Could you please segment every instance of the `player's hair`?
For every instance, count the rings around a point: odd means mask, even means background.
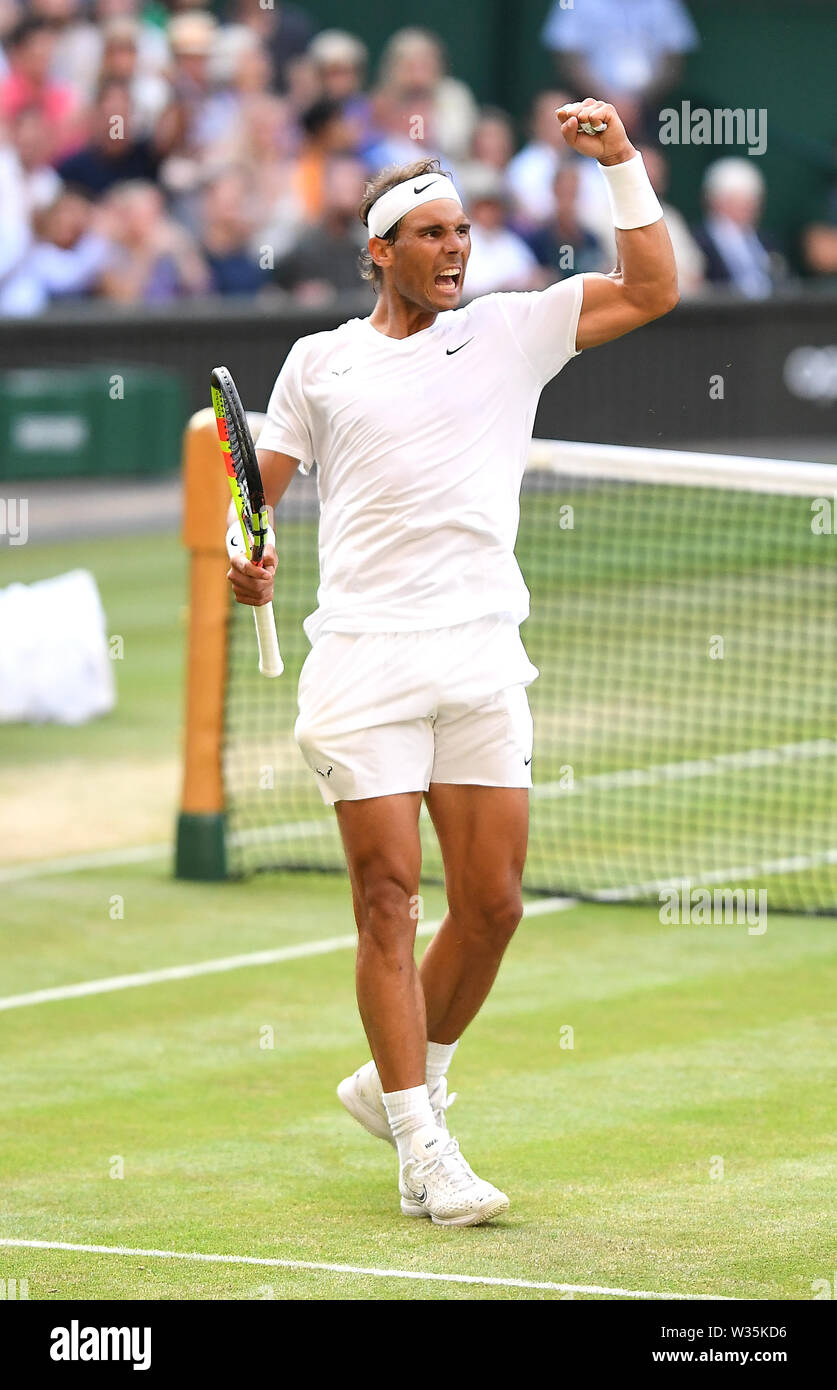
[[[366,183],[362,200],[359,209],[359,216],[364,225],[368,227],[368,218],[372,207],[381,196],[400,183],[432,173],[452,177],[448,171],[442,170],[439,159],[427,157],[409,164],[388,166]],[[360,252],[359,265],[362,278],[372,283],[376,293],[380,291],[383,281],[382,271],[373,261],[367,247]],[[400,219],[382,238],[391,244],[397,239],[401,223]]]

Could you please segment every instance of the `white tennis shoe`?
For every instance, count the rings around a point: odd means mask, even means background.
[[[376,1137],[385,1140],[395,1147],[382,1097],[382,1088],[374,1061],[370,1060],[351,1076],[344,1079],[337,1087],[338,1097],[349,1113],[370,1133]],[[446,1111],[456,1098],[455,1092],[448,1096],[446,1079],[442,1077],[429,1095],[436,1124],[447,1132]]]
[[[505,1212],[509,1206],[509,1198],[491,1184],[477,1177],[460,1152],[458,1142],[444,1128],[426,1126],[412,1135],[411,1155],[400,1169],[399,1184],[402,1214],[413,1216],[429,1216],[434,1224],[445,1226],[463,1226],[483,1224]]]

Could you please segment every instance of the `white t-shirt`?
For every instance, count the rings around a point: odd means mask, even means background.
[[[491,614],[506,614],[518,624],[529,614],[529,595],[513,553],[519,521],[519,494],[538,402],[543,387],[574,355],[584,278],[578,276],[537,292],[487,295],[455,311],[441,312],[431,326],[402,340],[383,335],[366,319],[353,319],[334,330],[303,337],[291,348],[272,392],[258,447],[297,457],[306,473],[316,459],[320,502],[318,608],[303,624],[311,643],[323,632],[411,631],[450,626]]]

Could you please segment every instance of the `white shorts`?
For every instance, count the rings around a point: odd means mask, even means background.
[[[301,672],[295,737],[327,804],[429,789],[431,782],[530,788],[533,728],[525,689],[539,674],[526,655],[517,625],[509,619],[493,616],[446,628],[402,633],[323,634],[313,645]]]

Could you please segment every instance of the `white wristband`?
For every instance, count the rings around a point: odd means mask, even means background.
[[[618,229],[632,229],[652,224],[663,217],[663,211],[649,180],[641,153],[637,153],[627,161],[613,165],[600,165],[606,184],[614,225]]]
[[[238,555],[245,555],[244,539],[240,522],[236,520],[229,526],[226,536],[226,547],[229,558],[234,558]],[[276,537],[274,529],[268,524],[267,542],[275,548]]]

